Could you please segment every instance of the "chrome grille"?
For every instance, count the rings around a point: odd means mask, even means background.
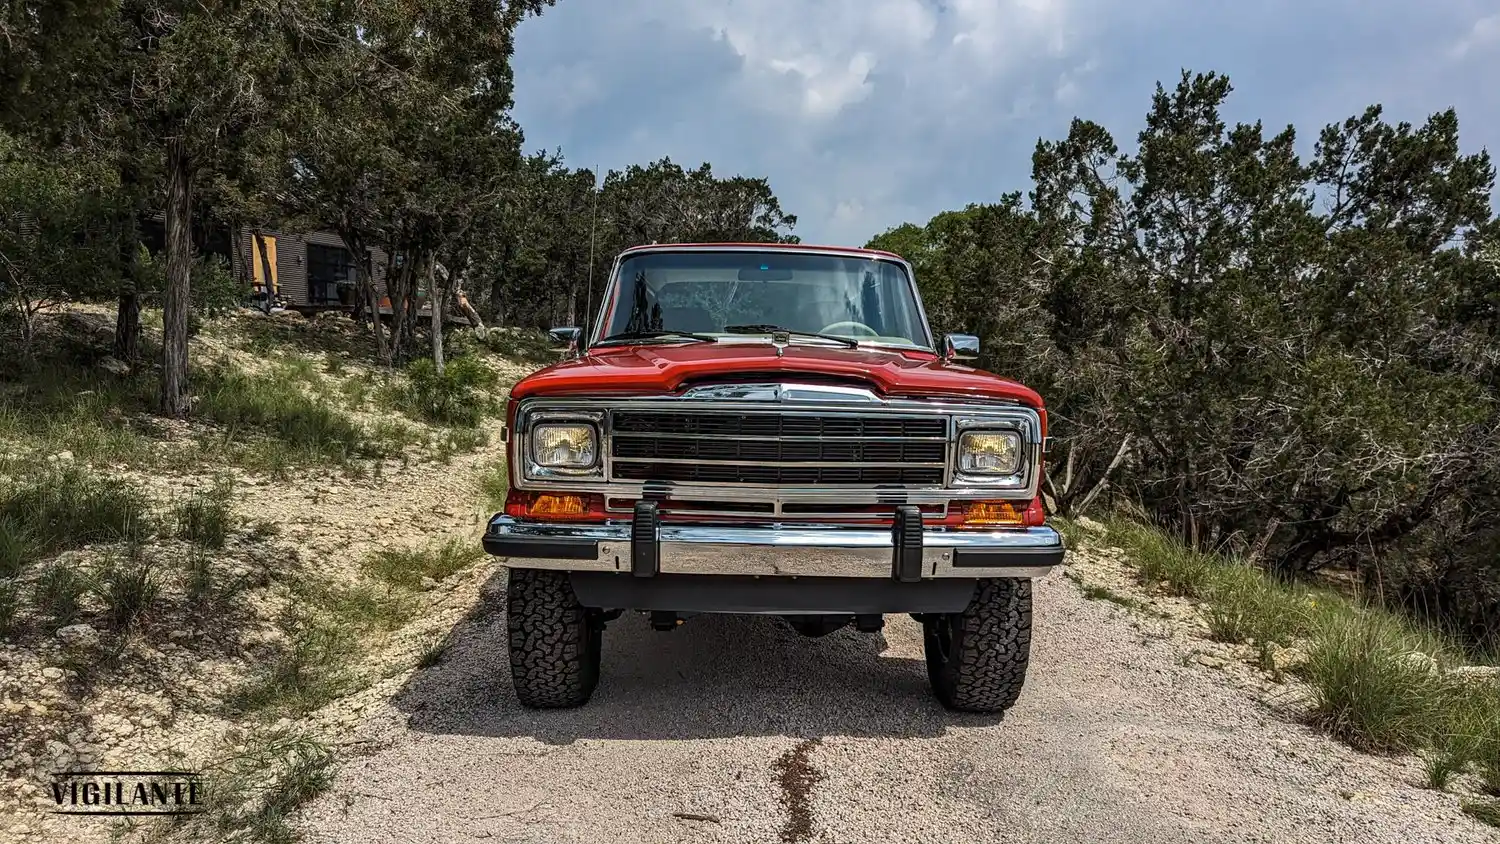
[[[931,416],[861,415],[854,413],[707,411],[617,411],[612,414],[610,452],[613,479],[718,484],[900,486],[943,484],[947,457],[947,418]]]

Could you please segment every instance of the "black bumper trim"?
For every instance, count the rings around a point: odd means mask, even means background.
[[[642,500],[635,503],[631,533],[631,568],[633,576],[640,578],[653,578],[660,572],[660,553],[658,504],[654,501]]]
[[[1053,548],[1003,548],[978,550],[974,549],[955,549],[953,559],[954,568],[1013,567],[1053,566],[1061,564],[1064,556],[1064,547],[1058,546]]]
[[[893,578],[906,584],[921,581],[923,560],[923,522],[920,508],[915,505],[898,505],[894,514],[892,529],[893,547]]]
[[[588,539],[495,536],[486,534],[483,538],[483,549],[491,555],[510,557],[580,560],[596,560],[598,556],[598,542]]]

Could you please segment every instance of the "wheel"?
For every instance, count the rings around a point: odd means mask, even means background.
[[[1032,615],[1032,582],[1028,579],[987,579],[979,581],[974,596],[962,613],[928,615],[924,620],[924,646],[930,682],[939,701],[949,709],[967,712],[990,713],[1004,712],[1016,702],[1022,688],[1028,664]]]
[[[576,598],[567,573],[543,570],[510,569],[507,594],[508,606],[507,620],[511,673],[516,693],[522,705],[533,708],[568,708],[580,706],[588,701],[597,684],[599,674],[602,626]]]

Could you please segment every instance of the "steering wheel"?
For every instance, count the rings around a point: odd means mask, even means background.
[[[867,325],[863,323],[851,320],[832,323],[822,328],[818,333],[825,334],[839,334],[838,329],[852,329],[855,333],[863,336],[876,337],[880,336],[879,333]]]

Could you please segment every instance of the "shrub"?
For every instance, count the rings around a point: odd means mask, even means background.
[[[464,427],[476,427],[498,404],[488,392],[497,384],[497,376],[474,357],[457,357],[447,363],[441,375],[429,358],[419,358],[405,368],[410,384],[403,390],[398,390],[398,398],[403,409],[412,416],[434,423]]]
[[[515,328],[495,328],[484,332],[482,342],[490,351],[510,359],[533,363],[551,363],[557,361],[559,356],[554,343],[547,332],[535,329]]]

